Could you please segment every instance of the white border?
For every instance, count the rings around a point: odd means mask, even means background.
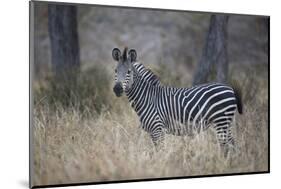
[[[1,30],[0,73],[0,134],[0,158],[0,188],[27,188],[28,184],[28,81],[29,68],[28,57],[28,40],[29,32],[28,21],[29,13],[27,0],[6,0],[1,3],[0,20],[1,18]],[[247,187],[256,188],[265,188],[273,186],[280,186],[280,175],[281,165],[280,139],[281,127],[278,119],[279,115],[280,98],[280,84],[278,80],[278,76],[281,70],[280,45],[281,27],[280,20],[280,7],[277,0],[272,0],[263,1],[257,0],[253,1],[239,0],[214,0],[210,1],[202,0],[175,0],[171,1],[157,0],[140,0],[136,1],[122,0],[66,0],[69,2],[129,6],[171,9],[204,11],[269,15],[271,16],[271,119],[271,174],[260,175],[237,176],[210,178],[204,178],[177,180],[145,182],[114,184],[73,187],[67,188],[95,188],[99,189],[106,188],[158,188],[162,187],[167,188],[231,188],[243,188]]]

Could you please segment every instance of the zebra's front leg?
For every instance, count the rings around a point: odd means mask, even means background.
[[[155,128],[155,129],[151,131],[150,135],[152,139],[153,144],[155,145],[156,151],[158,151],[163,148],[164,144],[164,135],[165,137],[164,129],[162,127],[159,127]]]

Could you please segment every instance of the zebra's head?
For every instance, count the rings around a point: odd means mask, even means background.
[[[117,97],[120,97],[123,93],[125,91],[130,89],[133,83],[133,77],[134,69],[133,64],[136,60],[137,56],[136,50],[132,49],[128,52],[128,48],[126,47],[122,54],[121,52],[118,48],[114,48],[112,51],[112,56],[115,61],[117,61],[117,65],[115,71],[115,84],[113,90]]]

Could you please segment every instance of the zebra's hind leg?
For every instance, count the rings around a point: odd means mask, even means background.
[[[216,132],[216,136],[218,141],[220,145],[221,152],[222,152],[224,157],[227,158],[228,155],[230,150],[231,149],[235,150],[235,143],[234,139],[232,135],[231,129],[229,123],[227,123],[223,125],[215,125],[214,128]]]

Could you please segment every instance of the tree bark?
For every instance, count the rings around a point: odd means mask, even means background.
[[[216,75],[216,81],[222,83],[227,82],[228,66],[227,43],[227,30],[228,16],[224,15],[212,15],[210,20],[210,24],[206,39],[205,46],[204,45],[202,56],[199,62],[196,72],[194,76],[193,83],[195,85],[208,82],[209,77],[213,67],[217,69],[215,69]]]
[[[57,77],[65,76],[69,77],[69,73],[76,73],[79,69],[80,65],[80,60],[78,36],[77,27],[77,9],[75,6],[67,5],[62,5],[50,4],[48,7],[48,20],[49,34],[51,45],[51,57],[52,67],[54,72]],[[75,77],[75,75],[71,74],[71,77]]]

